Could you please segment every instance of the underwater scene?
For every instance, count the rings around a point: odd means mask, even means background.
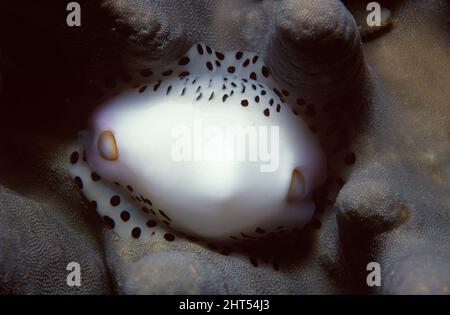
[[[188,0],[0,1],[0,127],[3,139],[0,154],[0,295],[244,295],[450,295],[450,0]],[[209,311],[213,306],[183,300],[176,308]],[[258,298],[247,306],[261,311],[269,308],[269,300]]]

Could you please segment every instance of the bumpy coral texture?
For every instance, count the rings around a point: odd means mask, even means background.
[[[299,294],[364,293],[421,293],[448,294],[450,289],[450,190],[449,186],[450,72],[449,2],[440,0],[381,2],[392,11],[393,27],[362,44],[358,31],[358,23],[364,23],[364,1],[345,1],[350,13],[341,1],[333,0],[251,0],[190,1],[160,0],[105,0],[94,3],[82,3],[82,28],[69,28],[64,25],[65,3],[50,8],[27,1],[16,4],[0,0],[0,101],[3,105],[0,128],[5,138],[0,159],[0,293],[113,293],[275,293]],[[118,238],[99,221],[93,211],[88,208],[67,174],[67,147],[77,130],[83,129],[100,93],[99,84],[115,87],[117,80],[127,80],[127,73],[143,66],[166,64],[179,57],[195,42],[202,42],[219,50],[245,50],[260,53],[276,78],[293,89],[308,87],[309,113],[331,110],[351,120],[344,129],[330,129],[330,135],[345,133],[343,146],[349,152],[341,162],[347,167],[332,169],[326,191],[319,191],[317,198],[324,203],[300,240],[294,241],[281,262],[246,256],[243,252],[233,253],[180,238],[173,239],[156,238],[145,241]],[[382,274],[381,287],[369,288],[366,284],[366,264],[371,261],[380,262]],[[72,261],[80,262],[82,270],[82,287],[66,286],[66,265]],[[328,188],[337,190],[337,197],[327,201]],[[330,162],[341,157],[331,150],[326,153]]]

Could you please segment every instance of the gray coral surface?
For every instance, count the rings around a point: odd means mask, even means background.
[[[437,0],[407,1],[379,1],[391,10],[393,24],[390,29],[363,43],[359,34],[358,24],[364,23],[364,1],[312,0],[245,0],[189,1],[161,0],[104,0],[96,2],[82,1],[82,28],[70,28],[64,24],[67,12],[64,4],[42,5],[32,1],[16,3],[0,0],[0,125],[3,140],[0,158],[0,294],[168,294],[179,293],[202,294],[450,294],[450,36],[449,1]],[[261,55],[276,79],[292,90],[308,90],[306,113],[331,111],[340,123],[325,120],[323,125],[332,141],[323,143],[330,167],[327,183],[317,194],[318,211],[308,227],[294,241],[274,245],[279,252],[269,257],[248,255],[245,251],[230,251],[178,237],[173,241],[158,237],[142,240],[119,238],[100,221],[93,210],[89,209],[67,172],[67,148],[78,131],[85,127],[89,114],[98,103],[102,85],[111,88],[142,67],[163,65],[174,61],[198,41],[222,51],[235,50],[252,51]],[[82,286],[66,286],[67,264],[73,261],[81,264]],[[381,267],[381,287],[367,287],[368,262],[378,262]]]

